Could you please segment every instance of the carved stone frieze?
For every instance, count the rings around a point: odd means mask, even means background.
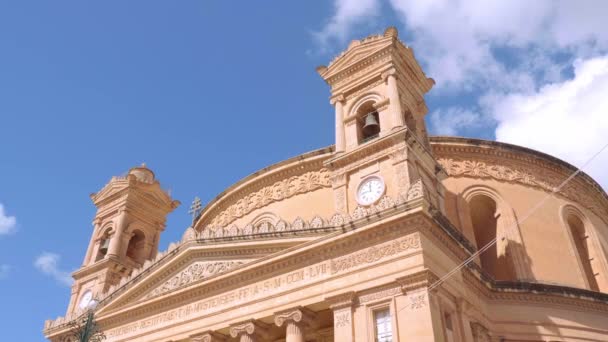
[[[297,194],[301,194],[322,188],[331,186],[330,175],[328,169],[322,169],[318,171],[312,171],[296,176],[281,180],[271,185],[265,187],[255,192],[249,194],[240,199],[216,215],[212,220],[210,226],[224,226],[256,209],[263,207],[271,203],[289,198]]]
[[[552,170],[548,167],[544,168],[533,163],[525,164],[525,166],[517,166],[517,162],[509,165],[510,161],[507,158],[482,156],[474,159],[470,157],[456,158],[439,158],[438,161],[450,177],[458,177],[489,178],[501,181],[523,184],[527,186],[535,187],[552,193],[570,174],[565,173],[561,174]],[[600,198],[593,193],[583,189],[575,179],[567,184],[557,193],[575,202],[579,203],[595,213],[604,220],[608,222],[608,201]]]
[[[375,262],[384,258],[392,256],[402,252],[420,248],[420,238],[416,233],[408,236],[365,249],[349,255],[331,260],[330,265],[330,269],[332,274],[348,270],[355,267]]]
[[[191,283],[202,279],[209,276],[221,273],[239,265],[243,263],[241,262],[228,261],[230,262],[197,262],[192,264],[178,274],[172,277],[161,285],[149,292],[143,299],[150,299],[175,290],[181,288],[188,286]]]
[[[474,340],[474,342],[491,342],[491,336],[489,332],[489,330],[479,323],[475,322],[473,322],[469,325],[471,326],[472,333]]]

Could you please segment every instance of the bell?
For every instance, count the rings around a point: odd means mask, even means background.
[[[110,239],[104,239],[99,249],[101,253],[106,254],[109,247]]]
[[[380,129],[379,123],[378,122],[376,118],[377,113],[369,113],[365,118],[365,123],[362,129],[362,131],[365,137],[370,137],[375,135],[379,133]]]

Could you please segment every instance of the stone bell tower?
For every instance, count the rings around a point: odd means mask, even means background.
[[[166,216],[180,204],[161,188],[152,171],[142,164],[143,166],[131,168],[125,177],[114,177],[97,193],[90,196],[98,210],[93,221],[94,227],[89,245],[81,268],[72,274],[75,280],[73,287],[68,313],[83,309],[91,299],[108,290],[111,285],[115,285],[135,268],[140,267],[145,261],[155,258],[161,233],[165,228]]]
[[[432,155],[426,130],[424,117],[428,110],[423,97],[434,86],[434,81],[426,76],[414,57],[412,49],[404,45],[398,38],[398,31],[391,26],[383,34],[352,41],[347,49],[326,66],[317,67],[317,71],[331,87],[330,103],[335,106],[335,154],[325,164],[331,170],[336,209],[340,212],[351,213],[359,206],[369,206],[385,195],[394,200],[406,200],[415,196],[425,197],[432,206],[443,210],[443,191],[440,181],[445,174]]]

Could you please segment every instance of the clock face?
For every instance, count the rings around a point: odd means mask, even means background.
[[[357,200],[359,204],[366,206],[371,204],[377,201],[383,194],[385,190],[385,185],[383,180],[378,176],[371,176],[364,179],[360,184],[357,191]]]
[[[91,291],[89,290],[87,290],[81,297],[79,304],[79,308],[82,309],[84,309],[88,307],[92,299],[93,295]]]

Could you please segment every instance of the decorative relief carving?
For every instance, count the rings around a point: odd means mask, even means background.
[[[148,299],[156,297],[179,288],[185,287],[189,284],[209,276],[221,273],[241,264],[243,262],[196,262],[187,267],[186,269],[165,282],[161,285],[148,293],[143,299]]]
[[[421,179],[418,179],[417,181],[412,184],[409,188],[407,192],[407,201],[419,198],[424,197],[424,187]]]
[[[532,165],[525,170],[510,166],[504,165],[504,161],[497,159],[488,159],[487,161],[469,160],[458,160],[450,158],[440,158],[438,161],[446,171],[448,175],[453,177],[466,176],[480,178],[490,178],[502,181],[513,182],[540,188],[546,191],[552,192],[566,179],[567,175],[562,178],[549,170]],[[608,208],[597,204],[602,203],[592,196],[588,195],[588,191],[583,191],[574,183],[572,182],[563,187],[559,193],[572,201],[579,203],[591,210],[608,221]]]
[[[491,342],[491,337],[489,331],[489,330],[479,323],[475,322],[470,323],[472,331],[474,342]]]
[[[256,192],[249,194],[215,216],[211,223],[212,226],[224,226],[256,209],[260,208],[274,202],[282,200],[296,195],[331,186],[330,173],[326,168],[321,170],[308,172],[298,176],[294,176],[280,181],[272,185],[263,188]]]
[[[324,226],[324,222],[322,218],[318,216],[316,216],[311,220],[310,225],[311,228],[320,228]]]
[[[351,315],[350,311],[344,311],[342,312],[336,313],[334,317],[334,324],[336,328],[342,328],[340,327],[350,326],[351,322]]]
[[[188,227],[184,233],[181,241],[184,242],[194,240],[196,240],[198,236],[198,232],[193,228],[192,227]]]
[[[335,201],[336,211],[339,213],[344,213],[347,211],[346,206],[346,195],[347,191],[345,186],[340,187],[334,190]]]
[[[427,294],[424,293],[420,294],[416,294],[409,297],[410,301],[410,309],[419,309],[425,306],[426,304],[426,295]]]
[[[357,97],[367,91],[383,83],[383,79],[379,79],[353,92],[346,96],[346,99],[349,100]]]
[[[331,260],[330,267],[332,275],[333,274],[353,268],[362,265],[372,263],[384,258],[412,249],[416,249],[420,248],[420,240],[418,234],[414,234],[400,239],[384,243],[377,246],[373,246],[344,257]]]
[[[393,288],[388,288],[377,291],[372,293],[360,295],[359,298],[359,303],[363,304],[368,302],[375,301],[381,299],[398,295],[402,293],[402,291],[400,287],[391,287]]]

